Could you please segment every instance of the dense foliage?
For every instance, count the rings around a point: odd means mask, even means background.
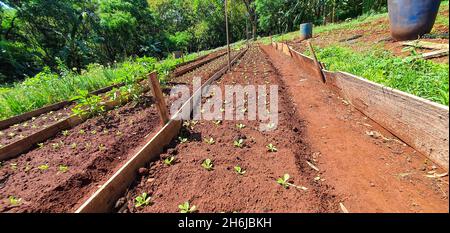
[[[190,52],[222,46],[226,43],[224,15],[225,11],[224,0],[0,0],[0,84],[13,82],[36,74],[47,66],[54,72],[75,68],[79,70],[94,62],[105,65],[124,60],[131,56],[150,56],[160,58],[175,50]],[[359,15],[371,10],[381,10],[387,1],[379,0],[228,0],[228,8],[231,42],[253,37],[296,30],[301,22],[311,21],[317,24],[342,20]]]

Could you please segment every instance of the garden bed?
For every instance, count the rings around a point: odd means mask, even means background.
[[[145,141],[160,128],[160,120],[150,92],[146,92],[140,97],[138,102],[132,101],[121,107],[108,112],[100,116],[92,118],[72,129],[60,133],[54,138],[43,143],[37,148],[14,159],[3,161],[0,170],[0,212],[69,212],[82,203],[86,197],[93,193],[99,185],[111,176]],[[191,75],[202,70],[207,70],[201,74],[206,75],[213,75],[213,70],[210,66],[215,67],[219,64],[214,61],[197,69]],[[221,60],[223,66],[226,60]]]
[[[303,138],[304,123],[295,115],[296,110],[285,93],[278,74],[258,47],[252,47],[239,62],[238,66],[215,83],[223,89],[225,85],[238,84],[244,85],[248,84],[261,85],[276,84],[280,85],[279,118],[278,128],[271,132],[262,132],[258,130],[260,121],[191,121],[185,122],[181,133],[161,155],[161,160],[150,163],[148,167],[139,169],[140,175],[133,188],[122,198],[118,200],[116,212],[180,212],[179,205],[186,202],[197,207],[198,212],[338,212],[338,206],[329,187],[321,184],[320,178],[317,180],[317,172],[307,165],[306,161],[314,162],[307,144]],[[276,181],[287,173],[292,178],[288,180],[298,187],[290,186],[285,188]],[[147,192],[150,202],[138,207],[136,197],[140,196]],[[209,158],[214,166],[210,170],[201,165]],[[244,109],[243,101],[236,103],[236,111]],[[238,175],[237,166],[241,168],[245,173]],[[168,164],[173,156],[173,161]]]

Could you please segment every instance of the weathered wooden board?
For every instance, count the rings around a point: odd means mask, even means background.
[[[415,58],[418,59],[429,59],[442,57],[450,55],[449,54],[449,49],[441,49],[443,50],[439,50],[426,53],[421,54],[416,56]]]
[[[381,85],[359,77],[343,72],[332,73],[326,72],[327,80],[333,80],[328,84],[332,85],[341,93],[342,97],[349,101],[357,109],[376,122],[384,127],[400,139],[415,149],[428,157],[433,161],[448,170],[449,166],[449,108],[444,106],[404,92]]]
[[[224,53],[220,53],[215,56],[212,57],[196,64],[194,66],[188,67],[185,68],[174,72],[173,75],[174,77],[180,76],[189,72],[201,66],[226,54],[226,52],[222,52]]]
[[[51,111],[55,111],[60,109],[74,102],[72,101],[64,101],[50,105],[28,112],[0,121],[0,130],[7,128],[11,126],[30,119],[37,116],[47,113]],[[107,92],[113,89],[114,88],[122,86],[124,84],[116,84],[103,88],[99,89],[90,93],[92,95],[96,95]]]
[[[163,128],[143,146],[139,152],[135,155],[123,166],[85,202],[74,212],[77,213],[104,213],[112,210],[116,200],[120,198],[124,194],[126,190],[136,177],[136,171],[147,163],[158,158],[164,146],[168,145],[175,136],[177,136],[182,124],[182,120],[177,120],[177,115],[181,113],[183,109],[198,104],[193,96],[196,96],[215,80],[221,77],[228,70],[227,65],[222,68],[203,84],[200,89],[195,90],[193,95],[186,101],[181,108]],[[235,56],[231,63],[232,65],[241,57],[242,57],[246,50],[245,50]]]
[[[427,157],[447,170],[449,167],[449,108],[447,107],[407,93],[372,82],[363,78],[359,77],[343,72],[331,72],[323,70],[328,86],[337,92],[361,112],[388,130],[400,139]],[[294,61],[301,67],[303,72],[307,75],[317,77],[314,60],[290,48],[290,53]],[[280,43],[271,43],[274,47],[283,52],[283,46],[288,46]]]
[[[28,151],[34,147],[38,144],[56,135],[59,131],[70,129],[82,123],[89,118],[88,116],[82,117],[74,116],[70,116],[37,132],[22,139],[12,143],[0,148],[0,161],[12,158]],[[105,111],[108,111],[121,104],[119,100],[115,100],[104,103]],[[150,89],[147,85],[143,85],[143,91],[145,92]]]
[[[171,120],[154,136],[143,146],[141,150],[136,154],[123,166],[99,189],[80,207],[74,213],[103,213],[111,211],[116,201],[120,197],[133,181],[136,175],[136,171],[141,167],[145,166],[147,162],[157,159],[157,157],[161,152],[164,146],[168,144],[178,133],[181,127],[181,121],[175,120]]]
[[[402,45],[407,46],[415,47],[419,48],[432,49],[444,50],[443,49],[449,50],[449,44],[443,44],[430,42],[424,41],[410,41],[402,43]]]
[[[57,110],[62,108],[66,106],[72,102],[70,101],[63,101],[58,103],[46,106],[32,111],[28,112],[0,121],[0,130],[3,129],[7,128],[11,126],[27,120],[32,118],[43,114],[48,112]]]

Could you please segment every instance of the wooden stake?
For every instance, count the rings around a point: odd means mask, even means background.
[[[152,93],[155,98],[156,104],[160,117],[162,125],[165,125],[169,120],[169,115],[168,111],[162,91],[160,85],[156,72],[153,72],[148,75],[150,80]]]
[[[325,76],[322,71],[323,67],[322,66],[319,62],[316,55],[312,45],[310,41],[307,41],[309,48],[314,60],[315,64],[317,68],[317,72],[318,72],[324,84],[326,81]]]
[[[230,45],[229,36],[228,19],[228,11],[227,13],[228,5],[228,0],[225,0],[225,14],[226,30],[227,47],[228,57],[228,70],[232,69],[231,68],[231,62]]]

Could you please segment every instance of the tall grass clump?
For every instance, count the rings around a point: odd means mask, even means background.
[[[337,71],[343,71],[354,74],[383,85],[401,90],[408,93],[425,98],[444,105],[449,105],[449,64],[440,64],[425,60],[419,59],[401,58],[393,56],[390,52],[382,50],[377,50],[365,53],[356,53],[350,49],[341,47],[335,45],[324,48],[317,48],[317,55],[320,60],[325,63],[328,70]]]
[[[170,71],[175,68],[176,65],[181,63],[183,59],[176,59],[168,58],[158,62],[155,58],[149,57],[143,57],[141,58],[129,59],[123,62],[114,64],[110,66],[105,66],[97,64],[91,64],[81,71],[64,69],[60,74],[52,73],[49,68],[44,68],[42,72],[33,77],[27,78],[24,82],[16,83],[9,87],[4,87],[0,88],[0,120],[45,106],[51,104],[65,100],[69,100],[78,95],[79,91],[93,91],[113,84],[122,83],[130,84],[135,82],[140,79],[145,78],[146,74],[156,69],[160,78],[165,80]],[[184,61],[195,59],[197,55],[192,54],[185,57]]]

